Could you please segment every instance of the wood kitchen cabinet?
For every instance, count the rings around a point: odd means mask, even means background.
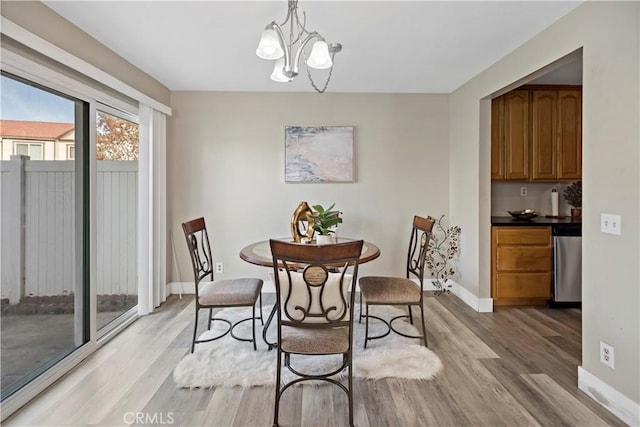
[[[556,151],[558,158],[557,162],[558,180],[580,180],[582,177],[582,125],[581,121],[582,109],[582,90],[578,88],[576,89],[558,90],[558,146]]]
[[[532,118],[531,133],[532,161],[532,180],[544,180],[557,179],[557,163],[558,157],[556,153],[558,141],[557,137],[558,115],[557,101],[558,97],[557,91],[553,90],[532,90],[531,109]]]
[[[573,180],[581,179],[582,146],[581,133],[581,87],[568,87],[554,88],[553,86],[541,87],[532,86],[525,89],[517,89],[492,100],[491,170],[492,180],[542,181]]]
[[[492,174],[492,179],[519,180],[527,180],[529,176],[529,90],[514,90],[492,101],[492,135],[491,150],[492,164],[491,168]]]
[[[492,231],[492,244],[491,257],[492,271],[491,276],[493,305],[498,306],[545,305],[547,300],[551,297],[552,264],[552,252],[551,227],[501,226],[493,226]]]

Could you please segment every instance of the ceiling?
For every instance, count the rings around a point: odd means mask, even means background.
[[[308,30],[317,30],[330,42],[342,42],[343,50],[336,56],[333,75],[329,87],[329,92],[402,93],[450,93],[579,5],[579,1],[311,1],[301,0],[298,7],[306,12]],[[301,75],[292,83],[277,83],[268,79],[274,64],[256,57],[255,52],[262,29],[271,21],[283,22],[288,5],[282,1],[45,1],[46,5],[173,91],[312,91],[301,63]],[[320,86],[327,73],[319,70],[315,76]]]

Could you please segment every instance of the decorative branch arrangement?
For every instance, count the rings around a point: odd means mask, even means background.
[[[452,226],[446,229],[442,224],[443,214],[434,225],[426,257],[426,263],[434,279],[433,284],[436,288],[435,296],[444,293],[449,294],[452,285],[447,283],[449,279],[455,275],[455,270],[450,264],[455,262],[459,253],[460,249],[458,244],[461,228],[457,226]]]
[[[582,207],[582,184],[580,180],[571,184],[564,189],[564,197],[571,206],[577,208]]]

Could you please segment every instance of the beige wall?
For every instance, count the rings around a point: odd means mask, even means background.
[[[12,1],[2,0],[0,14],[16,24],[68,52],[117,78],[150,97],[166,105],[170,104],[170,93],[168,89],[147,74],[143,72],[121,57],[38,1]]]
[[[268,269],[249,265],[238,258],[240,249],[251,242],[288,235],[291,215],[300,201],[323,205],[335,202],[338,209],[343,212],[344,223],[340,226],[340,235],[370,240],[381,248],[381,258],[362,266],[361,274],[403,274],[411,223],[414,214],[435,216],[448,213],[448,95],[432,95],[234,93],[172,92],[173,115],[169,121],[167,162],[168,174],[167,218],[174,238],[179,270],[173,264],[169,274],[170,281],[193,281],[192,273],[180,224],[184,221],[201,215],[205,217],[213,243],[214,257],[226,267],[223,278],[248,274],[267,279]],[[286,125],[355,125],[356,183],[322,184],[284,183],[284,129]]]
[[[640,248],[640,167],[639,100],[640,2],[585,2],[574,11],[451,94],[450,102],[451,150],[451,218],[465,230],[465,238],[461,243],[463,253],[460,284],[476,295],[487,297],[490,293],[489,260],[489,218],[491,206],[488,198],[478,196],[490,192],[490,177],[488,169],[478,165],[487,164],[489,148],[486,126],[488,102],[482,99],[575,50],[583,47],[583,348],[582,367],[635,402],[640,402],[640,272],[638,267]],[[622,236],[599,233],[600,216],[602,212],[622,215]],[[615,371],[599,363],[599,344],[601,340],[615,347]]]

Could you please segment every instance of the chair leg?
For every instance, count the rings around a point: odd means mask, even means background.
[[[281,376],[281,349],[278,345],[277,350],[277,367],[276,378],[275,395],[274,418],[274,427],[279,425],[278,419],[279,409],[280,396],[280,392],[281,384],[280,386]]]
[[[352,427],[354,426],[353,405],[353,374],[352,370],[353,366],[353,355],[352,353],[353,349],[350,349],[348,356],[348,391],[347,396],[348,394],[349,425]]]
[[[255,303],[252,307],[252,329],[253,347],[255,352],[257,349],[256,339],[255,326],[256,321],[255,312]]]
[[[212,308],[209,309],[208,321],[208,325],[207,330],[209,330],[211,329],[212,319]]]
[[[413,324],[413,318],[412,314],[411,305],[408,305],[407,307],[408,309],[410,324],[414,325]]]
[[[427,337],[425,320],[424,307],[424,303],[423,301],[420,305],[422,322],[423,334],[424,339],[424,343],[425,347],[428,347],[427,342]]]
[[[362,312],[362,290],[359,295],[359,299],[360,301],[359,305],[360,309],[359,318],[359,323],[361,323],[363,317]]]
[[[369,306],[367,302],[366,306],[365,323],[365,335],[364,346],[365,350],[367,348],[368,336],[369,316]]]
[[[191,347],[191,353],[195,352],[194,351],[196,338],[198,323],[198,311],[199,311],[198,307],[196,307],[195,314],[195,320],[193,336]]]
[[[259,298],[259,305],[260,317],[261,325],[264,325],[263,310],[262,298],[262,294],[260,291]]]

